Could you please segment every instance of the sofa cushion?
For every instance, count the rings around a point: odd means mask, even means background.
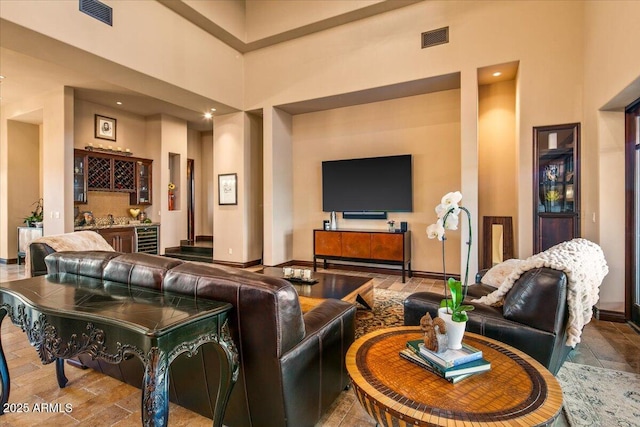
[[[64,251],[62,252],[55,252],[47,255],[44,259],[47,269],[47,273],[51,274],[64,273],[70,273],[98,279],[102,278],[103,271],[108,262],[114,258],[119,257],[122,253],[110,251]]]
[[[164,277],[169,270],[184,263],[179,260],[171,258],[141,253],[132,253],[128,254],[122,254],[118,257],[110,260],[103,270],[103,280],[112,281],[161,290]]]

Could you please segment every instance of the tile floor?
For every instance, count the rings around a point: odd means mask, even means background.
[[[3,416],[2,425],[7,427],[34,426],[48,423],[52,425],[123,426],[140,426],[140,391],[135,388],[90,370],[65,369],[73,386],[62,390],[57,387],[54,364],[43,366],[22,332],[8,321],[2,323],[2,342],[11,375],[11,402],[52,403],[70,404],[74,410],[68,413],[57,412],[20,414],[10,413]],[[582,341],[568,359],[572,362],[631,372],[640,373],[640,334],[626,324],[594,320],[585,327]],[[407,292],[427,290],[440,290],[440,281],[413,277],[403,284],[398,276],[389,276],[350,271],[339,270],[335,272],[372,276],[376,288]],[[324,427],[347,427],[375,425],[354,398],[349,400],[350,404],[344,408],[345,416],[337,423],[323,424]],[[212,421],[171,403],[170,416],[171,426],[210,426]],[[0,264],[0,282],[21,279],[24,275],[24,266]],[[555,426],[565,426],[566,422],[561,416]]]

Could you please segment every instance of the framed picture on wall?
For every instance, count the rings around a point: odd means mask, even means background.
[[[95,117],[95,137],[97,138],[109,140],[116,141],[116,119],[103,116],[96,114]]]
[[[218,174],[218,205],[237,205],[237,173],[233,173],[229,174]]]

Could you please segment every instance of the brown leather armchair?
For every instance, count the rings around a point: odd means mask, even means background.
[[[306,314],[302,314],[295,289],[287,281],[243,270],[215,265],[186,262],[154,255],[90,251],[86,252],[59,252],[48,255],[45,260],[48,273],[64,273],[72,281],[85,276],[137,286],[150,287],[168,292],[186,293],[197,297],[229,302],[234,306],[229,319],[230,331],[239,353],[240,365],[239,378],[232,391],[224,420],[226,426],[313,426],[349,382],[345,364],[345,355],[355,336],[355,306],[339,300],[326,300]],[[170,397],[173,402],[206,416],[212,417],[208,394],[217,392],[217,357],[206,343],[194,357],[179,356],[170,367]],[[143,375],[142,366],[135,358],[114,365],[82,355],[81,360],[84,364],[140,388]],[[48,249],[33,247],[31,253],[47,254]]]
[[[566,345],[568,316],[567,299],[567,278],[564,272],[548,268],[537,268],[526,272],[516,281],[511,289],[506,295],[502,307],[494,307],[470,301],[491,293],[495,288],[480,283],[484,270],[476,276],[476,284],[470,286],[465,304],[471,304],[476,308],[469,312],[466,330],[503,342],[516,348],[531,356],[556,375],[572,348]],[[435,317],[444,294],[428,292],[417,292],[404,299],[404,325],[419,325],[420,318],[428,312]]]

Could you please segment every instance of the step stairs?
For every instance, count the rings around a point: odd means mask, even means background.
[[[213,240],[211,239],[202,238],[202,236],[198,236],[195,242],[191,240],[181,240],[180,245],[181,246],[168,248],[165,249],[165,256],[186,261],[193,261],[213,263]]]

